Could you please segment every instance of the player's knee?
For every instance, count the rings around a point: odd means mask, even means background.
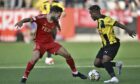
[[[109,66],[110,66],[111,63],[109,62],[104,62],[103,65],[104,67]]]
[[[103,64],[110,61],[107,61],[109,60],[104,59],[102,60],[102,64]]]
[[[104,56],[102,60],[102,63],[109,62],[113,59],[112,58],[108,56]]]
[[[38,58],[33,58],[35,59],[31,59],[29,62],[33,64],[34,64],[40,59]]]
[[[29,63],[34,64],[35,64],[35,61],[34,60],[30,60]]]
[[[100,68],[100,64],[95,62],[94,61],[94,66],[98,68]]]
[[[68,53],[66,53],[65,56],[66,59],[71,59],[72,58],[70,54]]]

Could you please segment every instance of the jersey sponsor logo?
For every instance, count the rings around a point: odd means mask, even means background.
[[[46,32],[51,32],[51,28],[50,30],[47,26],[47,24],[45,24],[42,26],[42,30]]]
[[[51,28],[50,30],[47,26],[43,26],[42,29],[43,31],[47,32],[51,32]]]

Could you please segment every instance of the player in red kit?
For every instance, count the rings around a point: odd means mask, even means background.
[[[35,47],[33,53],[33,55],[31,59],[28,63],[23,76],[20,83],[22,84],[26,84],[26,81],[30,72],[33,68],[37,61],[42,57],[45,52],[46,51],[47,51],[52,54],[59,55],[60,55],[65,58],[67,63],[72,71],[73,78],[74,77],[80,77],[82,79],[87,79],[87,77],[79,72],[77,70],[75,66],[74,60],[73,59],[66,49],[63,46],[56,42],[54,40],[51,33],[53,32],[54,28],[57,28],[54,26],[57,26],[55,22],[55,21],[59,19],[60,16],[63,11],[62,8],[61,8],[57,6],[53,6],[51,9],[51,12],[49,14],[41,15],[31,18],[26,18],[22,20],[15,24],[17,25],[14,26],[20,27],[24,24],[22,23],[31,22],[36,22],[37,26],[37,28],[34,43],[35,41]]]

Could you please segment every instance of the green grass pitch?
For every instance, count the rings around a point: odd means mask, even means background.
[[[78,69],[78,70],[86,75],[92,69],[96,69],[100,72],[101,78],[99,81],[82,80],[79,78],[73,78],[71,74],[71,72],[69,68],[65,62],[64,58],[63,58],[59,56],[53,56],[54,60],[55,60],[55,64],[50,66],[45,64],[44,62],[45,58],[45,54],[44,56],[36,65],[29,76],[27,83],[28,84],[103,84],[103,81],[108,79],[110,78],[106,71],[103,69],[98,69],[93,67],[93,61],[100,47],[100,43],[89,42],[85,43],[79,43],[61,42],[61,43],[71,54],[75,60],[76,65]],[[33,43],[28,44],[20,43],[0,43],[0,84],[19,84],[20,78],[22,77],[26,64],[31,57],[33,48]],[[119,76],[117,75],[120,80],[120,83],[118,84],[140,84],[140,43],[138,42],[123,42],[125,43],[121,43],[121,46],[119,51],[114,61],[120,60],[123,61],[124,65],[123,72],[122,70],[122,75]],[[115,71],[116,72],[117,72],[116,68]]]

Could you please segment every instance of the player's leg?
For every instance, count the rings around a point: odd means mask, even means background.
[[[47,53],[47,57],[46,55],[45,63],[49,65],[54,64],[54,59],[52,58],[52,54],[48,52]],[[56,39],[57,32],[56,28],[55,28],[52,33],[53,39]]]
[[[40,52],[38,50],[34,50],[36,51],[33,51],[33,56],[32,57],[27,64],[24,74],[21,80],[21,84],[25,84],[28,77],[31,71],[36,63],[40,58]]]
[[[95,60],[94,61],[94,66],[98,68],[104,68],[104,66],[102,62],[102,60],[104,52],[104,48],[100,48],[100,49],[97,55],[96,56]],[[112,66],[115,67],[116,66],[116,62],[111,62]]]
[[[94,62],[94,66],[98,68],[104,68],[110,73],[108,74],[113,73],[114,76],[114,73],[112,69],[113,66],[110,67],[109,65],[109,69],[108,71],[108,66],[105,66],[103,61],[108,61],[107,62],[109,61],[111,65],[111,63],[110,60],[106,60],[105,60],[104,51],[104,46],[102,49],[101,47],[98,53]],[[111,72],[110,70],[111,67]],[[106,83],[106,82],[105,81],[105,83]]]
[[[104,66],[102,62],[102,59],[98,58],[96,58],[94,62],[94,66],[98,68],[104,68]],[[121,68],[122,66],[122,62],[120,61],[118,62],[110,62],[113,67]]]
[[[109,73],[112,78],[111,80],[112,82],[116,82],[117,84],[118,80],[115,75],[115,73],[113,69],[113,66],[116,66],[114,64],[116,63],[112,62],[108,61],[110,60],[105,60],[105,56],[103,56],[102,60],[101,58],[97,58],[95,59],[94,66],[98,67],[99,68],[105,68],[108,73]],[[105,81],[103,82],[105,83],[109,83],[111,81],[109,80]],[[103,61],[105,62],[102,62]]]
[[[102,63],[103,52],[103,48],[99,48],[101,49],[99,50],[97,55],[96,56],[96,57],[94,61],[94,66],[98,68],[104,68],[103,64]]]
[[[87,79],[87,77],[79,72],[77,71],[74,60],[73,59],[66,49],[64,47],[60,47],[58,51],[55,53],[65,58],[67,63],[71,69],[72,71],[73,76],[76,77],[80,77],[82,79]]]
[[[120,75],[121,73],[123,63],[120,61],[116,62],[110,62],[112,66],[117,68],[118,69],[118,73],[116,74]],[[98,68],[104,68],[104,66],[102,62],[101,63],[102,59],[98,58],[96,58],[94,62],[94,66]]]
[[[111,63],[112,58],[110,56],[104,55],[103,58],[102,62],[104,66],[105,69],[111,77],[112,78],[106,81],[103,82],[105,83],[118,83],[119,81],[115,74],[113,67]]]
[[[111,77],[111,79],[103,82],[106,83],[110,83],[110,82],[114,83],[118,83],[119,81],[115,74],[113,67],[114,66],[117,64],[115,63],[110,62],[113,60],[117,53],[120,45],[120,43],[115,43],[117,44],[114,44],[104,48],[104,52],[102,62],[105,69]]]
[[[102,63],[102,59],[98,58],[95,58],[94,62],[94,66],[98,68],[104,68],[103,64]]]
[[[121,75],[122,71],[123,62],[121,61],[117,61],[119,62],[115,62],[115,66],[118,70],[118,73],[116,74]]]
[[[104,55],[102,61],[104,67],[111,77],[114,77],[115,75],[115,73],[113,67],[111,63],[112,58],[106,55]]]

